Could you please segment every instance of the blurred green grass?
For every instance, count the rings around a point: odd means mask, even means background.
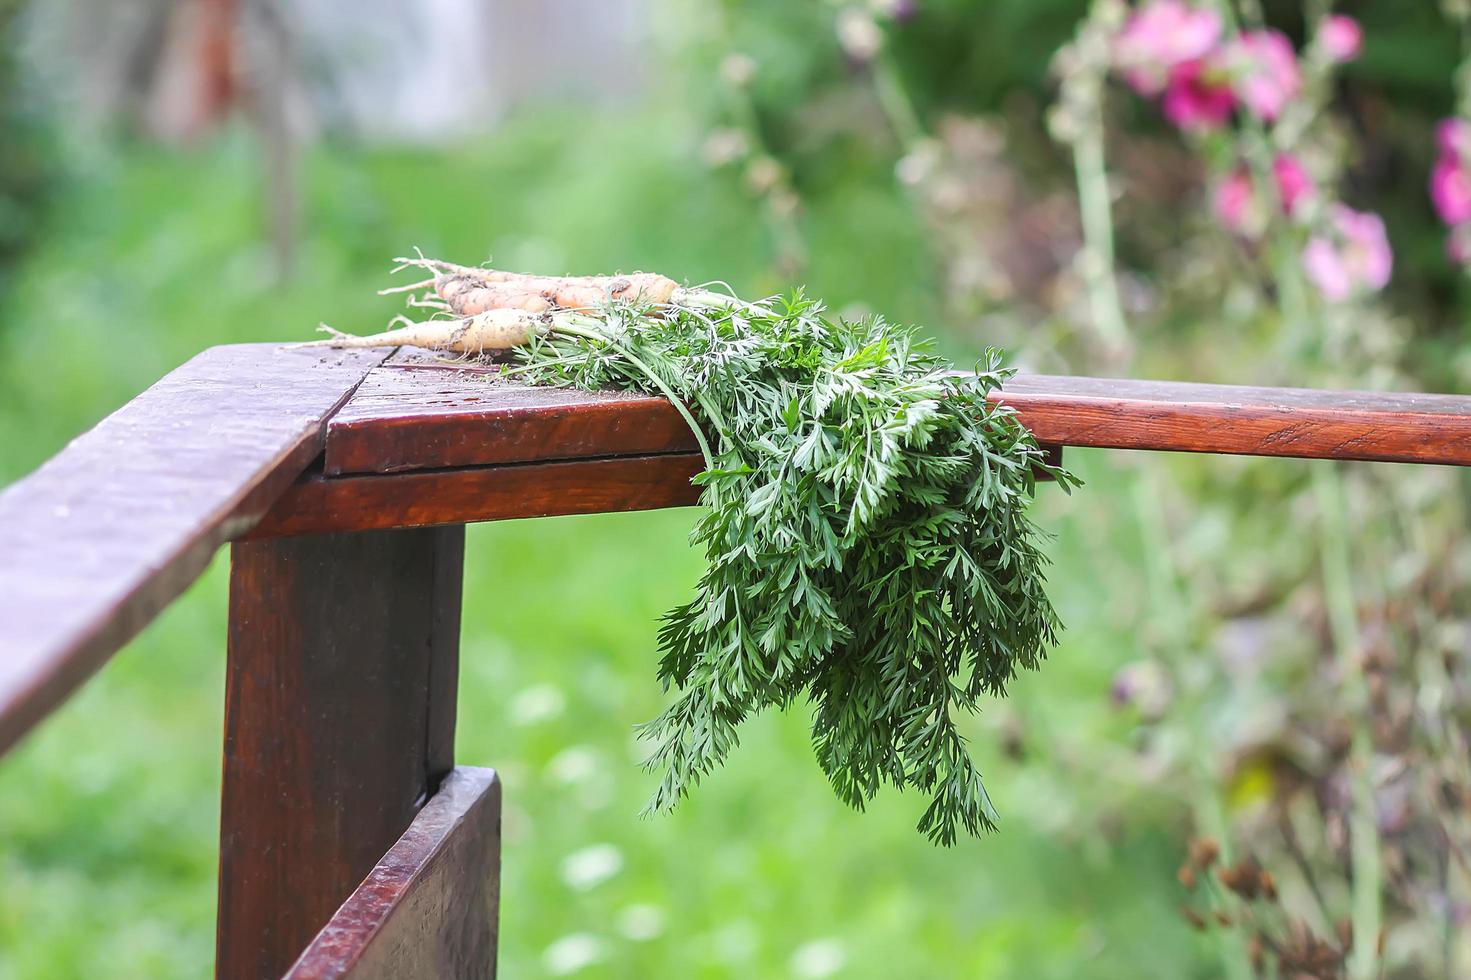
[[[1004,821],[1002,834],[938,851],[913,832],[921,801],[887,794],[863,815],[834,800],[811,759],[803,709],[754,721],[733,761],[671,818],[636,817],[653,778],[640,770],[631,726],[656,712],[654,621],[695,582],[700,558],[688,547],[689,511],[491,524],[470,531],[458,740],[460,761],[500,768],[508,791],[501,961],[504,976],[1036,977],[1209,977],[1209,957],[1176,914],[1180,814],[1150,795],[1131,794],[1065,748],[1084,741],[1127,743],[1131,722],[1108,709],[1107,690],[1146,611],[1117,571],[1140,556],[1128,498],[1132,472],[1101,454],[1068,458],[1091,483],[1072,499],[1044,489],[1040,517],[1058,535],[1053,593],[1070,628],[1051,663],[975,724],[975,746]],[[678,122],[540,118],[510,123],[494,140],[448,152],[318,148],[309,161],[300,275],[276,287],[260,227],[258,161],[238,135],[186,155],[137,148],[96,166],[69,185],[0,310],[0,483],[22,476],[76,434],[205,345],[304,338],[321,318],[357,331],[385,321],[392,305],[374,296],[391,256],[415,245],[458,259],[573,272],[649,268],[694,281],[723,278],[748,294],[776,288],[757,211],[733,183],[695,166]],[[205,578],[13,755],[0,762],[0,978],[200,977],[212,958],[225,586],[223,555]],[[923,234],[890,185],[854,173],[809,200],[810,289],[837,306],[859,301],[898,320],[939,325]]]

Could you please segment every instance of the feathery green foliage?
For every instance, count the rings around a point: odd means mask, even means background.
[[[985,395],[1007,377],[994,350],[975,374],[959,374],[909,334],[876,317],[856,322],[833,318],[799,293],[782,301],[671,310],[659,316],[626,305],[566,323],[521,351],[518,372],[534,383],[655,390],[671,396],[703,430],[707,469],[697,478],[706,510],[692,533],[709,560],[693,599],[668,613],[660,633],[660,679],[676,700],[641,731],[656,747],[648,763],[664,773],[649,807],[669,809],[736,747],[740,722],[768,706],[785,708],[805,695],[814,705],[812,734],[818,760],[839,797],[860,810],[885,783],[930,794],[918,828],[941,844],[994,827],[997,818],[954,719],[958,711],[976,712],[982,695],[1001,695],[1019,668],[1036,669],[1055,637],[1057,619],[1044,591],[1042,536],[1025,514],[1044,455],[1009,409],[989,404]],[[1065,489],[1074,482],[1065,471],[1050,469]]]

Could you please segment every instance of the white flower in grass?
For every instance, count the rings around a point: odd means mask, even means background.
[[[570,887],[579,891],[585,891],[597,886],[620,872],[623,866],[623,859],[620,851],[613,845],[604,843],[589,846],[571,854],[562,862],[561,871],[563,881]]]
[[[711,937],[712,946],[720,960],[729,964],[740,964],[750,960],[757,953],[760,943],[760,936],[754,924],[749,919],[737,919],[728,923]]]
[[[605,958],[605,945],[599,937],[585,933],[574,933],[559,938],[546,948],[542,957],[543,966],[548,974],[556,976],[570,975],[598,962]]]
[[[553,719],[561,715],[565,708],[565,697],[559,689],[549,684],[537,684],[519,691],[513,698],[509,707],[510,720],[516,725],[525,726]]]
[[[617,928],[622,935],[633,941],[648,941],[654,939],[664,931],[665,921],[665,913],[661,907],[649,904],[634,904],[626,907],[620,911],[617,921]]]
[[[567,748],[552,758],[548,764],[547,771],[550,777],[556,782],[563,785],[575,785],[587,782],[598,770],[600,762],[598,754],[588,746],[579,745]]]
[[[847,956],[843,945],[836,939],[819,939],[807,943],[797,949],[792,956],[789,965],[793,975],[809,980],[818,980],[835,975],[846,963]]]

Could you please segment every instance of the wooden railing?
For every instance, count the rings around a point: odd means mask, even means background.
[[[679,413],[661,399],[621,393],[585,393],[488,383],[494,367],[450,364],[407,351],[330,352],[249,345],[212,348],[181,367],[0,495],[0,754],[14,745],[199,575],[218,546],[232,542],[216,973],[220,978],[483,977],[495,972],[500,789],[492,771],[454,767],[453,750],[465,523],[511,518],[645,509],[694,504],[699,457]],[[1471,397],[1337,392],[1021,375],[997,394],[1046,445],[1471,465]]]

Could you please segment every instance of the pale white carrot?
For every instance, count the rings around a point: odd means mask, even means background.
[[[552,309],[590,310],[611,302],[626,302],[652,306],[664,306],[679,287],[672,279],[651,273],[637,273],[621,276],[558,277],[536,276],[519,276],[490,280],[471,274],[456,273],[437,277],[434,291],[459,315],[469,315],[495,308],[515,308],[537,313]]]
[[[550,328],[547,322],[522,310],[501,308],[489,310],[467,317],[416,322],[398,316],[394,322],[404,322],[403,326],[372,335],[356,336],[336,330],[324,324],[319,329],[330,334],[329,338],[293,346],[306,347],[358,348],[389,346],[409,346],[471,354],[502,350],[524,345]]]
[[[553,309],[590,310],[612,301],[634,303],[657,307],[669,304],[681,287],[672,279],[652,273],[632,273],[625,275],[569,276],[534,275],[463,266],[420,256],[416,258],[399,258],[395,272],[413,266],[432,272],[433,278],[379,291],[384,294],[425,292],[426,296],[435,295],[459,316],[471,316],[489,309],[508,308],[540,313]]]

